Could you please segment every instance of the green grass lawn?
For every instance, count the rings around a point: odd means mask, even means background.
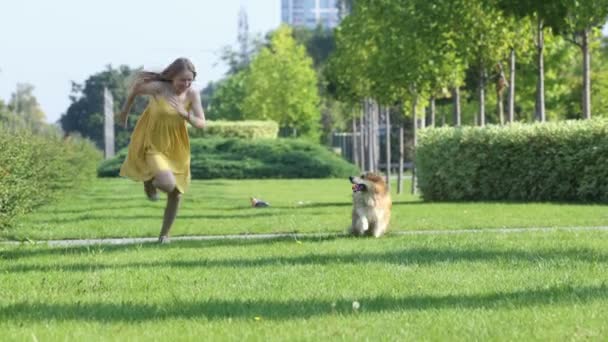
[[[447,235],[390,236],[379,239],[331,238],[327,239],[181,242],[164,245],[149,244],[124,246],[53,248],[41,246],[0,246],[0,328],[2,340],[44,341],[55,340],[238,340],[308,340],[312,341],[339,340],[605,340],[608,335],[608,232],[568,232],[557,232],[504,234],[498,233]],[[139,203],[138,194],[116,195],[122,200]],[[231,188],[235,195],[243,192],[236,181]],[[210,184],[198,183],[198,190],[213,188]],[[200,195],[199,204],[212,205],[202,200],[208,196]],[[218,205],[228,207],[229,200],[225,199]],[[360,308],[353,310],[355,300]],[[279,200],[279,191],[272,193]]]
[[[172,233],[174,235],[199,235],[282,232],[344,232],[349,225],[351,205],[350,185],[347,180],[334,179],[330,180],[231,180],[193,181],[190,191],[186,194]],[[45,206],[20,219],[14,229],[0,231],[0,238],[11,239],[50,239],[106,237],[155,237],[159,233],[165,202],[164,195],[158,203],[146,201],[141,184],[125,179],[98,179],[87,191],[70,194],[56,203]],[[542,203],[425,203],[413,195],[394,195],[394,207],[391,230],[456,229],[530,227],[598,226],[608,226],[608,205]],[[272,203],[272,208],[256,209],[249,207],[249,196],[257,196]]]
[[[146,244],[80,247],[50,247],[42,245],[0,245],[0,340],[261,340],[589,340],[603,340],[608,336],[608,251],[608,231],[499,232],[453,234],[391,235],[378,239],[364,238],[324,237],[242,240],[176,241],[168,245]],[[350,222],[350,184],[345,180],[272,180],[238,181],[195,181],[184,202],[173,231],[174,235],[189,235],[288,232],[342,233]],[[22,218],[14,228],[1,232],[4,239],[58,239],[63,238],[157,236],[165,202],[148,203],[139,184],[123,179],[100,179],[87,191],[69,195]],[[394,196],[393,230],[431,230],[484,228],[608,226],[608,211],[605,205],[538,203],[425,203],[410,195]],[[272,208],[250,209],[248,196],[260,197],[272,203]]]

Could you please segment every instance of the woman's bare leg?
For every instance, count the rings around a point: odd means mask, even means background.
[[[172,193],[176,188],[176,181],[174,176],[171,171],[161,171],[156,174],[152,182],[153,186],[168,194]]]
[[[157,201],[159,198],[157,190],[153,183],[154,178],[151,179],[146,181],[144,181],[144,190],[147,196],[150,201]]]
[[[172,172],[168,171],[162,171],[156,175],[153,181],[153,185],[158,189],[167,193],[167,202],[164,214],[163,222],[160,234],[159,240],[161,243],[167,241],[170,230],[174,222],[181,199],[181,194],[177,188],[175,178]]]
[[[167,204],[165,209],[162,227],[160,234],[160,239],[161,241],[168,238],[170,230],[175,220],[181,199],[181,193],[176,189],[167,195]]]

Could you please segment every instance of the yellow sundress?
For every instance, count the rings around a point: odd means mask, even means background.
[[[120,176],[128,177],[136,181],[147,181],[160,171],[170,171],[174,174],[178,191],[184,193],[188,189],[191,177],[190,170],[190,144],[187,129],[186,120],[179,115],[178,111],[161,96],[155,96],[150,98],[149,104],[139,119],[132,134],[127,156],[120,170]],[[191,104],[190,102],[185,109],[190,110]]]

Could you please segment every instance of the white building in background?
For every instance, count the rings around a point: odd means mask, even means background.
[[[320,25],[326,28],[335,28],[339,23],[339,12],[337,7],[336,0],[281,0],[282,6],[281,10],[282,22],[294,26],[304,26],[310,28],[314,28]]]

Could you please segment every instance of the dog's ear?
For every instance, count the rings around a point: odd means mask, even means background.
[[[384,178],[378,175],[373,173],[371,173],[367,175],[367,179],[372,182],[375,183],[380,183],[384,182]]]

